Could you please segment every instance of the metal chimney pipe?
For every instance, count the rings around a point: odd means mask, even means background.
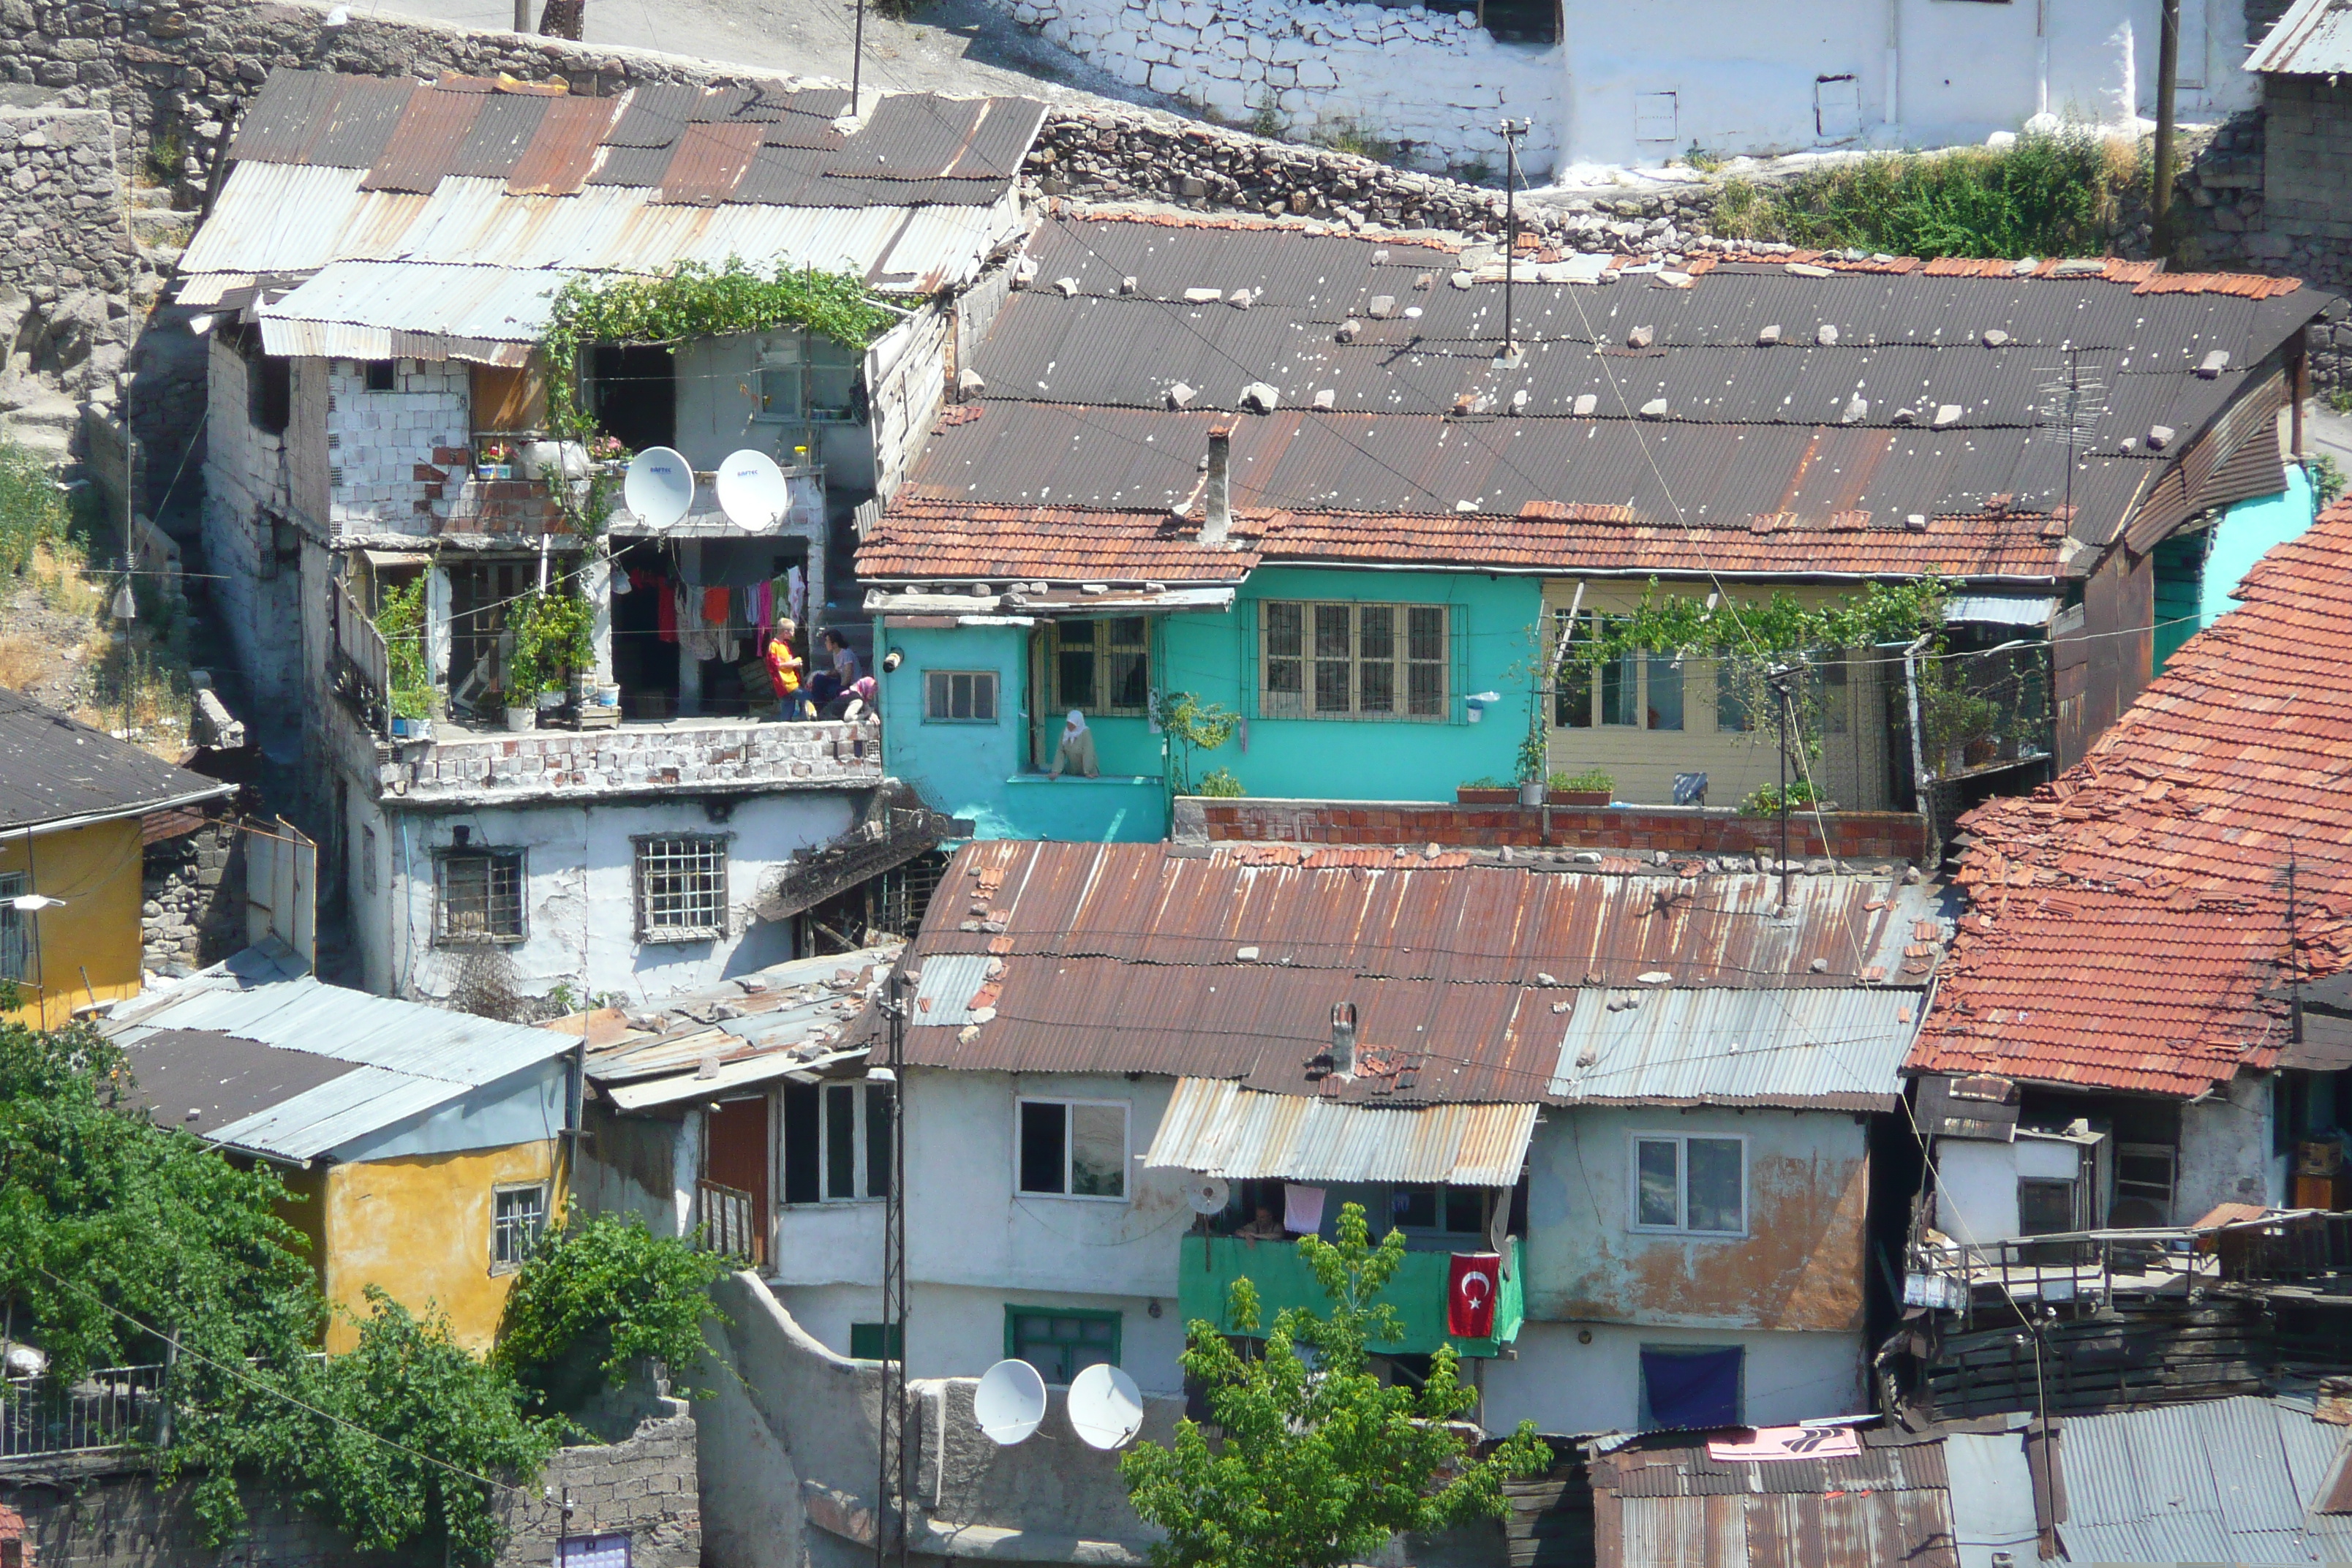
[[[1198,541],[1204,545],[1227,543],[1231,522],[1230,490],[1229,483],[1231,425],[1218,425],[1209,430],[1206,476],[1203,495],[1204,518]]]

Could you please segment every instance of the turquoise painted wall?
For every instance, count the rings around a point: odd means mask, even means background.
[[[1230,613],[1176,615],[1154,618],[1151,682],[1158,692],[1189,691],[1245,715],[1245,734],[1194,760],[1194,776],[1220,765],[1233,771],[1251,795],[1342,799],[1451,800],[1456,784],[1482,776],[1510,780],[1525,723],[1527,635],[1542,613],[1539,580],[1477,574],[1268,568],[1248,579]],[[1029,766],[1028,629],[1013,627],[877,628],[876,647],[904,652],[902,667],[881,677],[886,764],[936,808],[975,820],[977,837],[1107,841],[1158,840],[1166,834],[1165,743],[1145,719],[1089,716],[1103,776],[1095,782],[1049,781]],[[1255,646],[1262,599],[1447,604],[1451,626],[1447,715],[1443,721],[1262,718],[1256,714]],[[1002,698],[994,724],[924,722],[921,708],[926,670],[997,670]],[[1506,697],[1480,723],[1468,722],[1465,696],[1493,690]],[[1058,734],[1059,714],[1045,721]]]
[[[2263,554],[2275,545],[2293,540],[2310,527],[2315,517],[2315,495],[2305,470],[2298,464],[2287,465],[2287,489],[2280,493],[2231,504],[2215,529],[2212,545],[2204,563],[2199,620],[2200,630],[2237,605],[2230,595]]]

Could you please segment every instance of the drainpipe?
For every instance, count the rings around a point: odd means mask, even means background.
[[[1891,128],[1900,124],[1900,93],[1901,46],[1900,10],[1902,0],[1887,0],[1887,13],[1885,68],[1886,82],[1883,123]]]
[[[1930,874],[1939,859],[1937,828],[1929,791],[1930,780],[1926,769],[1921,724],[1921,707],[1915,658],[1929,643],[1933,633],[1923,634],[1905,649],[1903,654],[1915,784],[1915,804],[1924,821],[1927,865],[1921,868],[1923,877]]]
[[[2049,0],[2036,0],[2035,21],[2036,78],[2036,115],[2046,115],[2049,111],[2049,74],[2050,58],[2048,16]]]
[[[1198,542],[1203,545],[1223,545],[1228,543],[1231,522],[1229,474],[1231,426],[1222,425],[1210,428],[1206,475],[1203,494],[1203,521]]]

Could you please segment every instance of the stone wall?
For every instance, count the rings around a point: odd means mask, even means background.
[[[1601,857],[1666,860],[1695,856],[1778,863],[1779,818],[1741,816],[1730,808],[1654,806],[1573,806],[1464,805],[1435,803],[1185,798],[1177,801],[1171,837],[1181,842],[1266,842],[1328,845],[1478,847],[1546,847]],[[1918,863],[1926,854],[1925,825],[1916,814],[1832,812],[1822,816],[1790,817],[1790,858],[1886,860]]]
[[[1558,101],[1566,67],[1559,46],[1497,43],[1474,15],[1360,3],[1299,6],[1266,0],[1010,0],[1013,17],[1131,85],[1190,102],[1232,122],[1260,122],[1302,141],[1349,136],[1392,145],[1406,162],[1426,168],[1499,170],[1503,161],[1496,123],[1507,115],[1533,121],[1521,153],[1523,167],[1541,177],[1559,158]]]
[[[472,734],[452,729],[436,741],[381,748],[388,756],[377,770],[384,792],[415,805],[504,805],[558,795],[573,805],[591,798],[674,789],[721,792],[784,787],[874,788],[882,782],[879,726],[869,721],[776,722],[686,720],[662,726],[579,731]]]
[[[143,858],[142,969],[150,974],[177,978],[227,957],[246,945],[244,861],[235,824],[218,820],[193,832],[146,845]]]
[[[2334,78],[2271,76],[2266,80],[2262,226],[2270,257],[2280,268],[2334,289],[2352,286],[2352,86]]]
[[[114,126],[104,106],[91,107],[85,93],[79,104],[58,99],[32,105],[0,105],[0,419],[21,443],[57,460],[64,458],[79,416],[78,401],[100,390],[112,402],[112,378],[128,358],[131,248],[115,175]],[[14,23],[11,5],[0,5],[0,30]]]
[[[419,1547],[389,1553],[359,1553],[342,1532],[283,1503],[273,1495],[247,1490],[250,1526],[242,1539],[224,1548],[201,1546],[185,1483],[164,1488],[134,1458],[108,1454],[61,1457],[52,1461],[10,1460],[0,1471],[0,1515],[12,1510],[22,1518],[26,1568],[441,1568],[442,1553]],[[558,1537],[627,1533],[632,1568],[696,1568],[701,1553],[696,1423],[685,1415],[644,1422],[626,1442],[559,1449],[533,1487],[503,1493],[497,1510],[510,1533],[497,1568],[531,1568],[554,1562]]]

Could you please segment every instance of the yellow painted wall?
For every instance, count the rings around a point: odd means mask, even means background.
[[[458,1342],[479,1352],[491,1346],[514,1277],[512,1271],[494,1272],[492,1255],[493,1192],[499,1185],[546,1180],[551,1186],[549,1216],[561,1213],[568,1173],[553,1141],[541,1141],[488,1150],[356,1162],[330,1168],[323,1186],[324,1289],[331,1304],[362,1319],[366,1315],[365,1287],[374,1283],[418,1315],[433,1303],[448,1316]],[[358,1343],[357,1323],[339,1317],[329,1328],[325,1345],[330,1353],[348,1351]]]
[[[68,1023],[75,1007],[137,995],[141,987],[142,860],[140,821],[136,817],[46,835],[0,835],[0,874],[31,871],[30,891],[67,900],[64,906],[26,916],[28,949],[25,976],[18,985],[26,1005],[5,1016],[37,1026],[55,1027]]]
[[[1632,804],[1670,804],[1676,773],[1708,773],[1708,805],[1734,805],[1759,787],[1778,783],[1777,728],[1766,733],[1717,730],[1715,660],[1685,659],[1683,665],[1683,729],[1656,731],[1627,726],[1550,727],[1549,740],[1549,769],[1575,774],[1598,765],[1613,775],[1616,799]],[[1860,810],[1887,809],[1886,750],[1892,740],[1883,716],[1888,665],[1858,661],[1849,665],[1842,700],[1837,687],[1828,689],[1822,754],[1807,763],[1814,784],[1843,808]],[[1543,601],[1549,626],[1574,603],[1583,612],[1628,614],[1639,605],[1647,584],[1617,580],[1587,580],[1579,604],[1577,579],[1547,581]],[[1786,591],[1806,606],[1832,604],[1855,590],[1792,584]],[[1710,582],[1661,583],[1659,591],[1704,599],[1714,588]],[[1735,598],[1769,601],[1773,589],[1732,585]],[[1792,761],[1791,782],[1803,776]],[[1890,678],[1900,685],[1899,667]]]

